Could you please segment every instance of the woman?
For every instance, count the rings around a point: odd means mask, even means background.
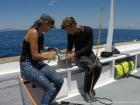
[[[60,90],[62,86],[63,82],[63,78],[59,75],[57,73],[53,68],[43,62],[43,60],[51,60],[55,59],[56,55],[56,52],[52,51],[48,52],[41,52],[41,51],[43,48],[44,36],[44,32],[48,32],[50,29],[54,27],[54,21],[53,17],[47,14],[42,14],[41,16],[26,33],[24,39],[22,52],[20,62],[21,73],[21,77],[26,80],[30,81],[38,85],[44,90],[44,94],[42,98],[41,105],[50,105]]]

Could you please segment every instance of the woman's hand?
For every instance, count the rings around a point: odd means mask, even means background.
[[[67,59],[71,60],[75,60],[75,52],[70,52],[72,53],[67,53],[66,56]]]
[[[56,52],[54,51],[50,51],[48,52],[44,52],[42,53],[44,57],[45,55],[46,60],[55,60],[56,58]]]
[[[70,59],[71,58],[71,54],[69,53],[67,53],[66,56],[67,59]]]
[[[49,51],[48,58],[50,60],[55,60],[56,58],[57,53],[54,51]]]

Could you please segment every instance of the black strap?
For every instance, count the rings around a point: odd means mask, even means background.
[[[113,101],[111,99],[107,98],[95,97],[97,101],[101,103],[101,104],[108,105],[112,105],[113,103]],[[105,100],[105,102],[102,101],[100,100]],[[107,101],[109,101],[109,103],[106,102]]]
[[[71,102],[62,101],[61,104],[62,105],[85,105],[83,104],[71,103]]]

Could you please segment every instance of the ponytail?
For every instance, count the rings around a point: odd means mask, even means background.
[[[43,21],[42,19],[37,19],[39,20],[36,20],[32,26],[29,28],[33,28],[38,29],[40,26],[41,28],[41,25]]]

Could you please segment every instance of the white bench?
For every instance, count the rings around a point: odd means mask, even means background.
[[[64,83],[61,90],[60,91],[56,99],[56,100],[60,100],[58,101],[65,99],[69,97],[72,97],[74,95],[79,94],[79,89],[82,89],[83,87],[84,72],[80,70],[79,70],[78,66],[72,66],[74,67],[63,69],[57,69],[57,72],[61,74],[59,75],[63,75],[64,79]],[[135,71],[139,65],[140,67],[140,64],[137,63],[140,58],[140,50],[133,50],[135,51],[124,52],[123,54],[115,55],[111,57],[107,58],[100,58],[101,63],[102,61],[103,66],[102,73],[100,78],[95,88],[102,86],[113,81],[114,81],[114,74],[115,62],[118,60],[124,59],[125,58],[130,57],[134,60],[135,64]],[[38,98],[37,99],[40,100],[42,96],[43,92],[42,91],[39,87],[35,88],[33,88],[32,89],[31,84],[27,84],[29,85],[26,85],[28,89],[33,96],[36,96],[37,94]],[[22,83],[23,90],[21,91],[25,92],[25,85],[24,87]],[[36,98],[34,99],[36,100]],[[38,100],[37,102],[39,102]]]

